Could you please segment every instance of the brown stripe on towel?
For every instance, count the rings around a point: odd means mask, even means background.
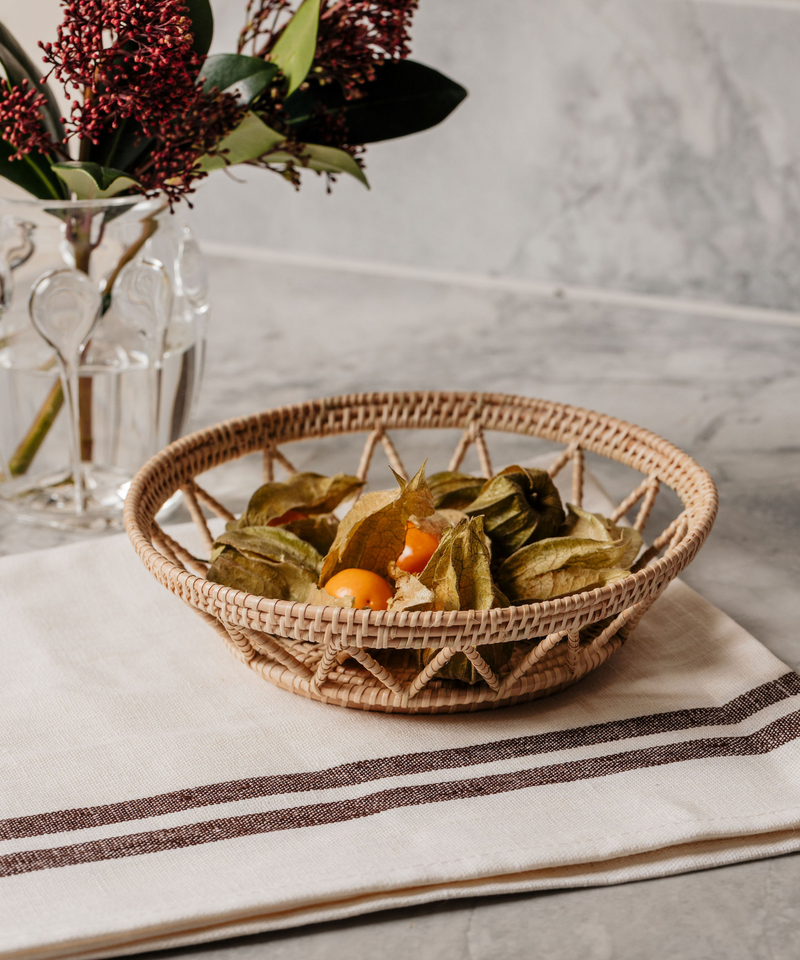
[[[795,711],[748,735],[693,740],[477,778],[394,788],[351,799],[314,804],[225,818],[58,847],[18,852],[0,856],[0,877],[173,850],[253,835],[350,821],[405,807],[488,796],[540,786],[586,780],[685,761],[762,755],[800,737],[800,711]]]
[[[707,726],[719,726],[739,723],[763,709],[800,693],[800,674],[791,672],[749,691],[720,706],[690,708],[462,747],[361,760],[322,770],[250,778],[192,787],[144,798],[0,820],[0,840],[39,836],[131,821],[246,799],[356,785],[385,778],[458,768],[646,736]]]

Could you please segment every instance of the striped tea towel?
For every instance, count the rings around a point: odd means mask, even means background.
[[[630,881],[800,850],[800,680],[753,638],[685,585],[673,582],[623,648],[590,677],[553,698],[483,713],[429,717],[370,714],[312,702],[273,687],[229,655],[218,635],[146,572],[124,536],[0,560],[0,958],[104,957],[212,940],[440,899]]]

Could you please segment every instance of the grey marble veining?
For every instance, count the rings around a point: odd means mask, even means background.
[[[712,536],[685,574],[686,580],[742,624],[792,667],[800,668],[800,515],[797,480],[800,468],[800,329],[547,299],[433,283],[211,259],[215,309],[210,332],[207,373],[197,425],[277,405],[344,392],[410,388],[500,390],[560,400],[599,409],[645,425],[680,445],[710,470],[719,485],[722,507]],[[800,930],[800,855],[615,887],[439,904],[177,951],[180,956],[226,960],[349,960],[354,957],[507,960],[523,957],[607,960],[791,960]],[[241,506],[260,478],[257,458],[246,458],[231,469],[208,474],[204,485],[232,506]],[[352,468],[361,440],[286,448],[299,467]],[[0,522],[0,553],[42,548],[72,539],[72,535]],[[433,467],[444,459],[435,433],[394,434],[402,456],[410,465],[428,456]],[[631,487],[631,472],[595,457],[590,465],[612,495],[620,499]],[[530,439],[490,435],[490,448],[498,464],[532,453]],[[668,519],[668,498],[659,502],[652,524]]]
[[[196,219],[201,235],[217,241],[527,279],[793,309],[800,307],[800,114],[796,108],[800,7],[670,0],[507,0],[490,8],[479,0],[423,1],[415,18],[413,55],[462,81],[471,95],[443,125],[419,135],[370,147],[366,156],[372,192],[343,177],[329,197],[313,175],[297,195],[279,177],[239,167],[235,174],[247,187],[220,173],[198,192]],[[217,49],[231,48],[242,19],[238,3],[217,4]]]

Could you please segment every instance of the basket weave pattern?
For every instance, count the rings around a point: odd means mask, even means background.
[[[304,696],[341,705],[388,712],[453,712],[497,707],[545,695],[572,684],[604,662],[622,643],[663,588],[690,563],[712,526],[717,508],[717,493],[710,476],[680,449],[652,433],[612,417],[561,404],[508,395],[421,392],[349,395],[280,408],[223,423],[178,440],[152,459],[134,479],[125,506],[126,529],[141,559],[155,577],[217,629],[236,656],[273,683]],[[389,431],[457,428],[463,432],[448,469],[457,469],[470,445],[475,444],[485,476],[493,475],[485,433],[497,431],[547,439],[565,445],[550,470],[551,476],[572,465],[572,503],[582,505],[584,450],[603,455],[639,471],[644,477],[611,515],[616,522],[639,503],[634,526],[643,531],[662,484],[675,490],[684,508],[652,542],[629,576],[604,587],[537,603],[482,611],[400,612],[318,606],[263,598],[207,581],[208,561],[195,557],[154,522],[159,508],[180,488],[208,550],[213,542],[202,508],[229,521],[235,516],[199,486],[195,477],[232,459],[262,451],[265,481],[273,479],[276,462],[291,473],[294,469],[280,446],[295,441],[361,432],[367,435],[357,474],[365,480],[376,446],[381,445],[395,471],[407,476]],[[378,664],[368,650],[411,648],[438,648],[437,656],[421,671],[405,669],[399,655],[397,669]],[[435,675],[457,651],[466,654],[484,679],[473,685],[438,679]],[[497,674],[480,655],[482,644],[517,641],[511,661]]]

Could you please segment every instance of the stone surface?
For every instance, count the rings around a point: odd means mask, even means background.
[[[800,473],[800,329],[534,297],[442,284],[213,258],[214,303],[207,371],[198,425],[312,397],[366,390],[417,389],[495,390],[539,396],[595,408],[642,424],[678,444],[710,470],[720,488],[722,510],[710,539],[684,577],[794,668],[800,668],[800,565],[797,478]],[[789,857],[616,887],[434,905],[179,951],[234,960],[361,957],[501,960],[521,957],[674,960],[685,957],[772,960],[794,957],[800,921],[796,892],[800,883],[800,856]],[[229,471],[208,475],[208,489],[238,507],[259,481],[258,460],[249,457]],[[360,440],[286,450],[300,468],[353,468]],[[71,535],[0,522],[0,553],[42,548],[72,539]],[[394,435],[408,465],[429,456],[432,468],[443,458],[434,434]],[[631,488],[629,471],[593,457],[590,465],[612,495],[619,498]],[[497,465],[531,454],[531,440],[491,435],[489,444]],[[652,521],[666,518],[666,501]]]

